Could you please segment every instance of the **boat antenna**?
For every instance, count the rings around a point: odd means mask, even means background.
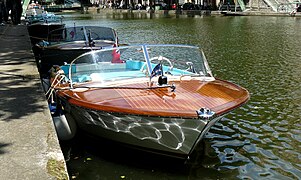
[[[89,42],[86,30],[85,26],[83,26],[84,35],[86,44],[86,46],[89,45]]]

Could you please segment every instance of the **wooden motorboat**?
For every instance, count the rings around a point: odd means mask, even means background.
[[[99,50],[99,49],[118,46],[118,40],[116,32],[114,29],[108,27],[94,26],[76,26],[72,27],[61,28],[54,30],[49,33],[46,41],[41,41],[34,46],[33,49],[35,56],[37,60],[40,73],[43,74],[47,73],[53,65],[62,65],[65,63],[70,63],[73,59],[86,52],[93,50]]]
[[[152,152],[185,159],[191,154],[198,143],[213,125],[225,115],[247,102],[249,98],[249,94],[247,90],[233,83],[214,78],[202,50],[195,46],[181,45],[135,45],[131,46],[104,49],[83,54],[67,65],[52,68],[51,87],[57,99],[58,109],[62,110],[74,119],[79,128],[88,133],[93,135],[129,145]]]

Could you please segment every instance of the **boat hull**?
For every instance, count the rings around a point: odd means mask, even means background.
[[[65,64],[65,63],[69,63],[76,58],[84,53],[108,47],[113,47],[114,43],[101,42],[97,42],[96,46],[92,47],[86,46],[85,42],[75,42],[73,43],[67,43],[58,45],[50,46],[43,47],[37,44],[33,47],[33,51],[35,55],[39,69],[40,74],[47,74],[50,69],[55,65],[61,66]]]
[[[71,114],[77,123],[79,128],[91,134],[148,151],[185,159],[189,157],[197,145],[205,136],[208,131],[221,117],[246,103],[249,98],[249,92],[244,88],[230,82],[214,78],[211,73],[204,55],[200,53],[198,48],[192,46],[162,45],[139,45],[132,46],[109,48],[85,54],[76,59],[69,65],[65,65],[60,68],[53,68],[51,75],[52,87],[61,104],[66,112]],[[194,59],[203,62],[198,71],[191,61],[186,62],[181,59]],[[150,61],[159,60],[158,64]],[[168,57],[176,58],[171,61]],[[189,65],[187,70],[185,65]]]
[[[43,23],[35,23],[27,26],[27,27],[31,42],[32,45],[34,45],[42,40],[47,40],[48,35],[50,31],[57,29],[64,28],[65,26],[65,24],[61,23],[47,23],[41,22]]]
[[[40,74],[47,74],[50,69],[55,65],[61,66],[62,65],[65,63],[69,63],[74,59],[84,53],[91,51],[92,50],[87,48],[79,49],[63,49],[65,50],[57,49],[43,48],[35,46],[33,49],[35,55],[37,60],[37,66],[38,64]]]
[[[84,26],[64,27],[58,28],[60,24],[56,28],[54,23],[46,24],[48,23],[43,23],[39,24],[33,24],[28,27],[29,31],[32,31],[33,36],[38,33],[41,37],[37,38],[41,40],[47,37],[47,41],[40,41],[34,44],[33,49],[32,47],[35,57],[40,73],[43,76],[48,73],[49,69],[54,65],[62,66],[66,63],[71,63],[72,60],[85,53],[90,51],[99,50],[105,48],[110,48],[118,46],[118,39],[115,30],[106,27],[92,26]],[[48,34],[41,33],[39,32],[44,32]]]
[[[67,105],[67,108],[72,116],[75,120],[79,128],[86,132],[95,136],[103,138],[131,146],[132,147],[159,154],[183,159],[187,159],[199,141],[203,139],[205,135],[208,131],[216,122],[222,118],[222,115],[211,120],[192,119],[172,118],[154,117],[130,115],[111,113],[89,109],[71,105]]]

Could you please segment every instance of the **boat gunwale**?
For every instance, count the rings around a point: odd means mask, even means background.
[[[165,113],[161,112],[161,113],[150,111],[146,112],[138,109],[133,110],[129,108],[120,108],[116,109],[116,106],[110,106],[102,104],[100,105],[95,103],[91,103],[77,98],[75,98],[71,95],[75,93],[72,89],[67,89],[61,88],[63,89],[57,89],[58,91],[58,95],[61,99],[62,98],[75,105],[84,107],[96,110],[118,113],[121,111],[123,112],[120,114],[128,114],[146,116],[151,117],[149,116],[160,117],[174,117],[178,118],[181,117],[185,119],[198,118],[197,113],[193,112],[187,113],[180,113],[183,115],[174,115],[178,113],[175,112],[173,113],[171,112]],[[211,109],[213,111],[216,113],[216,116],[220,116],[226,114],[231,111],[243,105],[249,100],[250,96],[248,91],[244,88],[234,83],[228,81],[217,79],[213,81],[219,81],[224,83],[229,84],[239,89],[244,92],[244,96],[243,94],[240,98],[237,98],[222,105]],[[229,108],[223,108],[233,103],[235,103],[235,105],[234,105]],[[175,114],[173,115],[160,115],[158,114]]]

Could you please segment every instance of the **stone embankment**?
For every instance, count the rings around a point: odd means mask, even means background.
[[[10,25],[0,26],[0,81],[0,138],[0,179],[23,179],[40,179],[69,179],[65,162],[58,140],[54,126],[42,88],[41,83],[33,54],[31,50],[31,46],[29,36],[25,25]]]
[[[159,15],[168,15],[172,16],[181,15],[189,15],[187,16],[196,15],[209,15],[222,16],[226,14],[236,16],[234,15],[241,16],[278,16],[297,17],[301,17],[301,12],[290,13],[288,12],[276,12],[265,10],[248,10],[243,12],[239,11],[236,12],[232,11],[220,11],[200,10],[157,10],[152,12],[154,13],[152,14]],[[114,9],[106,8],[104,9],[96,7],[88,7],[90,8],[85,8],[83,9],[84,13],[106,14],[116,14],[131,13],[138,14],[136,13],[145,14],[149,14],[151,13],[145,10],[138,10],[118,9]]]

